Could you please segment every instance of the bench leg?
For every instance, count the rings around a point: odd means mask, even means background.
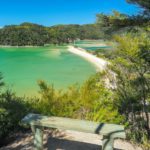
[[[103,138],[102,143],[102,150],[113,150],[114,139],[112,138],[108,139],[110,138]]]
[[[43,150],[43,129],[41,127],[33,126],[31,128],[34,135],[34,150]]]

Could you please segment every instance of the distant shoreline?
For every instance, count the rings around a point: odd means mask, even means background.
[[[77,48],[73,46],[68,46],[68,51],[75,54],[80,56],[87,60],[93,64],[95,65],[98,70],[98,71],[102,71],[106,69],[108,64],[109,63],[105,60],[101,58],[99,58],[89,53],[85,50],[81,48]]]
[[[30,48],[34,47],[36,48],[37,47],[45,47],[43,46],[17,46],[5,45],[0,45],[0,48],[21,48],[19,47],[24,48],[29,48],[32,47]]]
[[[28,45],[22,46],[18,46],[4,45],[0,45],[0,48],[34,48],[43,47],[56,46],[66,46],[66,44],[61,45],[55,44],[46,44],[42,46],[39,46]]]

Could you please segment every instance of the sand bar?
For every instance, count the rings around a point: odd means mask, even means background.
[[[109,63],[105,60],[101,58],[96,57],[96,56],[89,53],[85,50],[81,48],[76,48],[72,46],[68,46],[68,51],[77,55],[78,55],[82,57],[90,62],[95,65],[98,70],[98,71],[102,71],[105,70],[108,64]]]

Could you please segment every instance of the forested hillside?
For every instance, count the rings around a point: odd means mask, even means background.
[[[72,42],[76,39],[99,39],[101,36],[101,32],[98,26],[94,24],[80,25],[60,25],[49,27],[43,27],[45,26],[29,23],[24,23],[20,25],[13,25],[5,26],[4,28],[0,29],[0,45],[22,46],[28,45],[35,46],[44,46],[44,44],[60,44]]]

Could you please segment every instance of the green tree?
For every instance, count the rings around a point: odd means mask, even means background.
[[[119,111],[119,112],[125,116],[126,116],[126,121],[129,121],[131,134],[130,134],[132,138],[139,142],[145,143],[144,142],[145,137],[149,138],[150,136],[150,129],[149,125],[150,125],[149,115],[150,109],[149,105],[150,99],[150,58],[150,39],[149,34],[143,33],[133,33],[128,33],[128,34],[121,36],[116,36],[115,39],[116,40],[118,44],[117,49],[115,53],[116,57],[115,58],[112,62],[112,66],[111,67],[116,74],[117,81],[116,79],[117,86],[116,93],[116,98],[119,101],[115,103],[118,105]]]
[[[127,2],[132,3],[138,5],[148,11],[150,11],[150,1],[148,0],[127,0]]]

